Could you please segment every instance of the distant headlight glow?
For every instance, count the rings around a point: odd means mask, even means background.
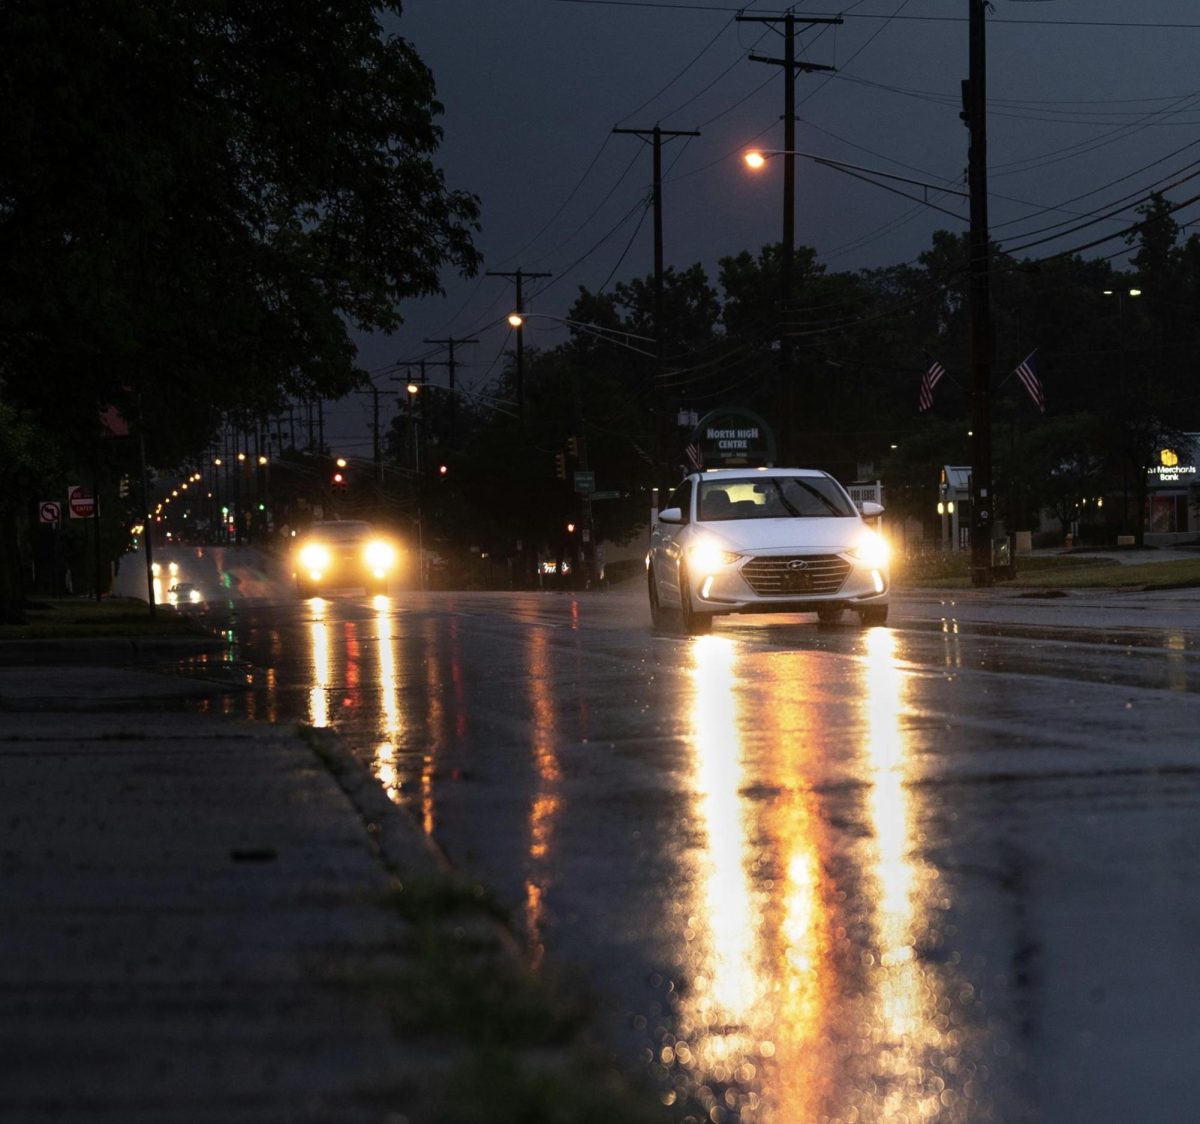
[[[887,567],[890,551],[886,540],[873,532],[869,532],[849,553],[854,559],[870,569],[882,569]]]

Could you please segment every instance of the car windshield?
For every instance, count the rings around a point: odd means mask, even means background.
[[[313,524],[312,534],[321,539],[332,542],[353,542],[366,537],[370,534],[370,526],[366,523],[357,521],[331,522]]]
[[[824,517],[853,517],[857,510],[840,487],[830,478],[821,476],[785,477],[771,476],[701,481],[698,504],[698,516],[701,521],[713,521],[768,518]]]

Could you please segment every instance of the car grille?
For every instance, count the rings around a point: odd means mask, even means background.
[[[742,567],[741,575],[757,595],[831,594],[839,590],[851,568],[850,563],[836,555],[788,555],[759,557],[753,558]],[[804,563],[802,567],[793,564]]]

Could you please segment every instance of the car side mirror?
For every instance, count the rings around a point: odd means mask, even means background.
[[[684,522],[684,516],[681,508],[677,507],[670,507],[660,511],[658,517],[659,522],[671,524],[680,524]]]
[[[861,514],[864,520],[876,520],[883,515],[885,509],[882,504],[872,501],[863,501],[861,508]]]

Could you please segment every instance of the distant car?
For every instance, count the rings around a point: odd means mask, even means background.
[[[653,528],[646,562],[650,608],[655,627],[663,627],[668,611],[677,611],[687,634],[708,633],[716,615],[735,613],[815,612],[823,624],[837,623],[846,608],[856,610],[863,625],[886,624],[890,586],[887,543],[864,519],[882,515],[882,505],[866,502],[861,513],[836,479],[819,470],[799,468],[709,470],[690,474],[672,493]]]
[[[183,582],[172,585],[167,592],[167,600],[169,604],[177,607],[182,605],[199,604],[203,599],[201,591],[192,583]]]
[[[311,598],[323,590],[341,588],[363,588],[371,594],[387,593],[390,580],[397,571],[399,552],[393,543],[375,531],[368,522],[354,520],[315,521],[297,541],[293,556],[293,574],[299,595]]]

